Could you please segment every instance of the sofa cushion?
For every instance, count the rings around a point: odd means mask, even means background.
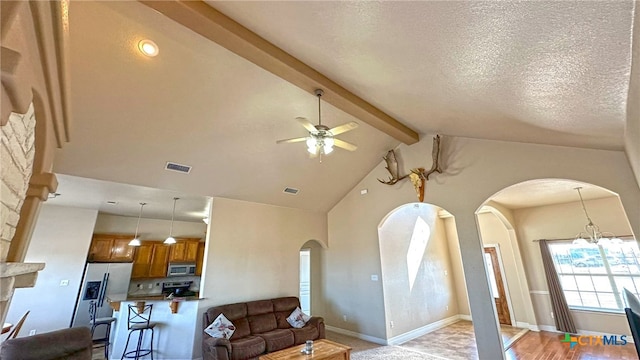
[[[266,352],[272,352],[277,351],[294,345],[294,337],[293,333],[289,330],[285,329],[277,329],[256,335],[261,337],[265,340],[266,344]]]
[[[255,335],[276,329],[277,327],[275,316],[273,313],[266,313],[268,314],[257,315],[248,317],[249,325],[251,330],[251,334]]]
[[[256,336],[249,336],[239,339],[235,340],[231,340],[231,344],[232,348],[231,357],[234,360],[243,360],[255,357],[265,352],[266,346],[265,341],[263,338]]]
[[[294,328],[290,329],[294,337],[294,345],[304,344],[307,340],[316,340],[319,336],[319,332],[317,327],[308,325],[304,327],[299,329]]]
[[[251,333],[249,323],[247,319],[248,318],[242,318],[234,320],[234,324],[236,328],[236,329],[231,338],[232,340],[237,339],[239,339],[250,335]]]
[[[280,298],[274,299],[272,300],[273,306],[273,311],[277,312],[284,311],[288,311],[289,313],[299,306],[299,301],[297,297],[282,297],[284,298]]]
[[[207,310],[207,325],[214,321],[220,313],[224,313],[226,318],[233,322],[240,318],[245,318],[247,315],[247,308],[246,303],[239,303],[235,304],[232,304],[220,306],[212,307]]]
[[[265,314],[269,313],[273,313],[274,309],[273,308],[273,304],[271,300],[260,300],[256,301],[246,302],[247,308],[247,315],[251,316]]]

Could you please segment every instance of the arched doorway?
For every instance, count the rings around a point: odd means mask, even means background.
[[[303,244],[299,250],[299,296],[301,309],[304,313],[309,315],[314,314],[323,314],[322,278],[322,253],[324,248],[323,244],[315,240],[309,240]]]

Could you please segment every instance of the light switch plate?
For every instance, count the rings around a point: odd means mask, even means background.
[[[372,275],[371,276],[371,280],[374,281],[378,281],[378,275],[374,275],[376,274]]]

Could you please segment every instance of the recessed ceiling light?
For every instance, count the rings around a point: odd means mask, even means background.
[[[158,46],[152,41],[148,39],[144,39],[139,42],[138,45],[139,50],[145,55],[150,57],[154,57],[158,54],[159,50]]]

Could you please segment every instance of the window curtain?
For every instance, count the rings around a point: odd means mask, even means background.
[[[539,243],[546,277],[550,295],[556,328],[558,331],[575,334],[577,331],[562,289],[549,248],[548,244],[546,240],[540,240]]]

